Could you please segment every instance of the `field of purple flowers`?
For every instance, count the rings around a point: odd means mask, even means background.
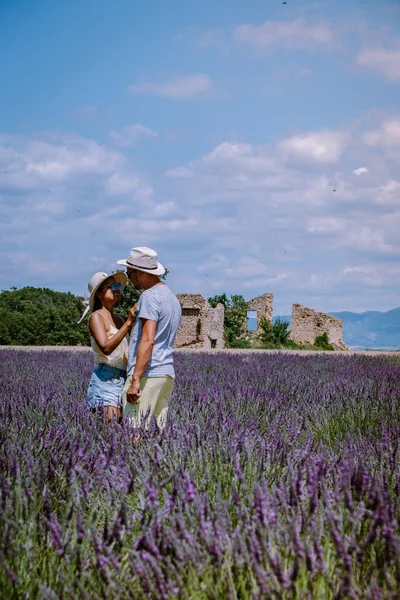
[[[85,394],[92,367],[90,353],[64,352],[23,352],[2,350],[0,354],[0,597],[10,599],[196,599],[364,599],[400,598],[400,363],[393,358],[246,354],[229,355],[178,354],[176,360],[177,381],[167,427],[161,439],[153,429],[135,445],[122,425],[107,426],[85,410]]]

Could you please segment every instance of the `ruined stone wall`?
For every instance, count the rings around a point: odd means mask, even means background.
[[[260,324],[261,317],[266,317],[264,318],[272,324],[273,300],[273,294],[267,293],[254,298],[248,302],[248,311],[257,311],[257,330],[251,333],[257,335],[262,332]],[[247,330],[247,319],[245,327]]]
[[[177,296],[182,308],[182,317],[175,344],[177,348],[187,347],[209,349],[224,349],[224,305],[218,304],[216,308],[212,308],[204,297],[200,294],[178,294]]]
[[[298,344],[313,344],[317,336],[327,333],[330,344],[334,345],[335,350],[345,350],[347,348],[343,341],[343,324],[341,320],[331,315],[319,312],[315,310],[299,304],[293,304],[292,310],[291,333],[290,338]]]
[[[204,342],[204,348],[209,348],[222,349],[225,347],[224,338],[224,305],[220,303],[216,308],[211,307],[207,302],[205,307],[204,316],[202,320],[202,330]]]

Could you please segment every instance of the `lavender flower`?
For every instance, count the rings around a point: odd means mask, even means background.
[[[132,444],[130,432],[124,425],[108,425],[87,411],[85,403],[86,386],[91,373],[90,352],[29,352],[0,350],[0,514],[0,589],[5,598],[41,596],[149,600],[197,597],[200,591],[206,598],[303,598],[400,598],[400,481],[398,408],[399,404],[400,368],[392,358],[245,354],[176,353],[177,378],[170,409],[171,419],[158,442],[153,431],[142,431],[139,445]]]

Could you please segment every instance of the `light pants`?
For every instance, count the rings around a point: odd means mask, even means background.
[[[146,418],[146,430],[149,426],[153,413],[156,418],[158,427],[162,430],[166,424],[169,401],[174,385],[174,380],[171,376],[157,377],[141,377],[140,382],[141,395],[139,399],[139,403],[134,405],[127,402],[126,395],[132,381],[132,375],[128,375],[122,394],[123,417],[129,419],[130,423],[133,427],[140,427],[143,418]]]

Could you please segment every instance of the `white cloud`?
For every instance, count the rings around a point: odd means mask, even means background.
[[[348,310],[349,303],[354,303],[358,311],[371,310],[387,310],[398,305],[396,293],[393,289],[393,282],[400,279],[400,266],[393,262],[385,262],[378,260],[371,261],[361,259],[361,262],[348,263],[329,270],[322,269],[310,275],[299,288],[298,293],[300,297],[304,297],[305,303],[326,312],[335,311],[337,306],[343,306],[344,310]],[[384,296],[388,301],[381,305],[378,300]],[[346,299],[346,304],[342,304],[344,294]]]
[[[150,197],[153,192],[152,188],[148,185],[144,185],[140,177],[136,175],[132,175],[123,173],[115,173],[108,178],[105,184],[105,188],[108,193],[117,196],[137,192],[142,197]]]
[[[32,139],[16,136],[7,136],[6,141],[7,146],[0,154],[0,184],[21,188],[35,188],[39,185],[60,184],[74,177],[81,177],[100,173],[107,174],[119,169],[124,162],[124,158],[119,154],[91,140],[76,136],[62,135],[45,135],[41,138]]]
[[[18,260],[28,247],[32,261],[20,261],[18,278],[8,264],[0,263],[0,279],[11,284],[44,285],[75,290],[80,273],[84,274],[85,284],[93,266],[87,257],[97,252],[105,255],[103,244],[114,245],[119,239],[119,227],[124,218],[133,213],[139,216],[146,206],[152,205],[152,188],[132,167],[124,155],[94,141],[69,134],[46,133],[30,138],[23,136],[3,136],[0,148],[0,251]],[[102,262],[104,271],[112,267],[109,259]]]
[[[264,50],[276,46],[291,50],[294,49],[306,49],[318,47],[323,49],[330,48],[334,45],[335,41],[333,31],[327,22],[323,21],[317,23],[309,21],[303,18],[298,18],[294,20],[280,21],[267,21],[260,25],[243,24],[234,29],[234,38],[237,43],[250,46],[254,50]]]
[[[134,124],[126,127],[122,131],[111,130],[110,137],[114,144],[121,147],[131,147],[135,146],[139,139],[144,138],[154,138],[158,137],[158,133],[151,129],[140,124]]]
[[[374,146],[400,148],[400,118],[396,118],[388,119],[383,122],[380,127],[372,131],[365,133],[364,140],[367,145]]]
[[[354,273],[369,273],[370,271],[364,267],[356,266],[350,266],[343,269],[343,274]]]
[[[310,233],[329,234],[341,232],[345,227],[345,221],[343,218],[333,217],[317,217],[311,219],[307,228]]]
[[[130,192],[135,190],[148,193],[148,186],[144,185],[140,176],[131,172],[127,160],[123,154],[99,144],[92,140],[76,136],[63,134],[57,135],[53,134],[31,139],[17,136],[9,136],[6,140],[7,147],[0,147],[0,190],[38,193],[44,191],[51,194],[49,200],[54,201],[54,194],[58,197],[67,194],[71,203],[71,186],[74,191],[73,195],[77,197],[88,185],[115,194]]]
[[[346,145],[348,137],[345,133],[335,131],[325,130],[323,131],[306,133],[301,135],[296,135],[283,140],[279,144],[279,148],[283,154],[295,159],[306,162],[325,163],[337,163],[341,157]]]
[[[385,223],[384,219],[378,219],[376,224],[369,224],[362,225],[348,232],[347,240],[343,240],[344,245],[349,245],[362,251],[366,251],[376,253],[382,253],[388,255],[396,255],[400,256],[400,249],[398,245],[390,242],[388,235],[390,228],[382,227]]]
[[[276,181],[277,163],[268,147],[251,145],[232,141],[223,143],[217,146],[205,156],[184,166],[169,170],[164,174],[168,177],[190,181],[201,172],[204,176],[203,182],[206,187],[213,187],[222,177],[226,182],[224,196],[229,197],[230,192],[238,191],[253,187],[265,186],[268,180],[272,186]],[[211,195],[208,199],[211,203],[214,199]]]
[[[167,177],[178,178],[188,178],[192,177],[193,174],[190,168],[184,167],[178,167],[176,168],[168,169],[165,174]]]
[[[365,297],[372,287],[368,276],[382,282],[382,290],[368,300],[367,308],[379,308],[392,304],[400,291],[390,267],[399,258],[398,235],[400,220],[397,163],[388,159],[381,149],[395,153],[398,115],[381,117],[375,114],[339,130],[304,131],[290,137],[258,145],[227,139],[197,158],[167,171],[165,179],[146,181],[123,152],[87,139],[63,135],[3,138],[0,149],[0,253],[13,256],[13,267],[5,258],[0,264],[0,279],[7,284],[20,284],[15,275],[26,278],[21,282],[83,291],[92,270],[115,268],[115,260],[125,255],[133,245],[154,246],[171,271],[170,286],[177,291],[200,292],[207,296],[217,293],[242,293],[248,298],[267,292],[274,293],[276,315],[293,302],[304,303],[324,311],[358,308],[366,303]],[[26,268],[22,257],[27,248],[41,266],[40,274]],[[368,165],[368,176],[356,176],[365,166],[352,170],[355,159],[359,165]],[[67,263],[76,266],[76,271],[62,266]]]
[[[365,167],[362,167],[355,169],[351,172],[357,176],[360,176],[365,173],[368,173],[368,169]]]
[[[199,274],[207,287],[204,293],[245,292],[246,297],[270,291],[278,301],[282,296],[327,310],[354,308],[357,304],[356,290],[349,292],[349,272],[345,282],[342,270],[352,262],[361,268],[369,260],[390,261],[399,255],[396,233],[400,217],[396,216],[398,192],[394,166],[381,156],[380,149],[365,142],[365,118],[348,127],[338,130],[306,131],[273,143],[258,145],[228,140],[216,146],[203,156],[168,172],[176,203],[190,201],[191,214],[196,213],[198,226],[193,232],[202,253],[215,258],[215,273],[209,259],[200,262]],[[346,154],[352,162],[356,155],[368,164],[352,171],[346,161]],[[381,133],[386,131],[385,122],[396,122],[397,116],[381,121],[372,131]],[[394,302],[395,294],[385,289],[386,302]],[[362,293],[362,280],[357,294]],[[393,127],[389,139],[393,141]],[[369,306],[374,307],[375,298]]]
[[[253,255],[236,258],[233,260],[224,255],[217,254],[210,257],[211,261],[202,262],[197,269],[198,272],[204,274],[218,272],[218,279],[212,279],[212,286],[218,286],[218,282],[227,280],[234,283],[237,287],[249,288],[271,286],[288,278],[288,273],[281,271],[277,271],[276,265],[270,264],[268,260]]]
[[[399,182],[395,180],[390,180],[382,187],[382,191],[386,194],[392,194],[398,191],[400,191],[400,182]]]
[[[203,163],[208,166],[223,168],[227,168],[231,171],[236,171],[237,182],[245,181],[247,178],[244,172],[252,171],[254,173],[264,173],[273,171],[275,164],[274,159],[269,156],[267,149],[263,147],[255,147],[249,144],[234,142],[224,142],[218,146],[202,159]],[[242,173],[236,170],[236,166],[242,168]]]
[[[356,64],[362,67],[367,67],[388,78],[389,80],[396,81],[400,79],[400,48],[396,49],[387,49],[377,47],[379,48],[365,48],[359,52],[356,58]]]
[[[364,284],[369,287],[381,288],[388,288],[394,280],[398,280],[400,276],[400,267],[394,263],[384,263],[377,261],[372,262],[368,262],[362,265],[351,265],[343,269],[341,273],[339,273],[339,279],[345,282],[351,281],[359,286]]]
[[[291,277],[291,273],[285,272],[278,272],[278,273],[269,277],[255,277],[251,279],[244,282],[243,286],[247,289],[256,287],[260,289],[275,289],[276,285],[281,285],[283,281],[287,280]]]
[[[171,219],[163,218],[134,218],[124,217],[119,224],[118,229],[120,238],[129,242],[132,238],[142,234],[153,240],[158,240],[162,239],[169,234],[176,234],[180,232],[194,232],[199,224],[196,218],[191,217],[187,218],[175,218]]]
[[[153,215],[158,218],[161,217],[169,216],[177,211],[177,207],[174,201],[169,201],[156,205],[153,210]]]
[[[173,77],[162,82],[152,82],[146,81],[130,85],[129,90],[134,93],[152,94],[166,97],[172,99],[192,99],[204,95],[212,90],[213,86],[212,80],[209,75],[205,74],[194,74],[196,75],[180,76]]]

